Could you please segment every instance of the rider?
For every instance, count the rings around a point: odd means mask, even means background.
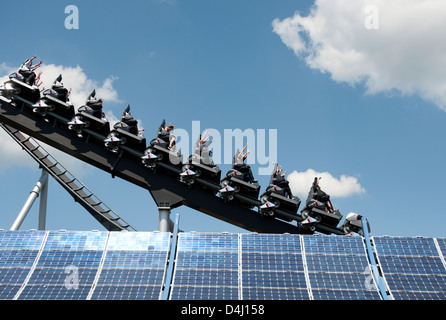
[[[42,60],[37,64],[34,67],[32,62],[36,57],[36,55],[29,59],[26,59],[24,63],[20,66],[18,72],[24,77],[25,81],[25,83],[32,86],[32,85],[36,84],[40,80],[40,76],[42,73],[41,71],[37,77],[34,71],[42,64]],[[40,82],[38,86],[41,84]]]
[[[236,154],[234,158],[235,162],[233,165],[233,169],[234,169],[244,174],[244,181],[248,182],[249,183],[257,183],[257,181],[253,176],[250,166],[245,163],[244,162],[250,152],[250,150],[248,150],[244,155],[243,153],[247,147],[247,144],[242,150],[242,151]]]
[[[93,111],[92,115],[95,117],[100,119],[105,118],[105,114],[102,111],[102,99],[96,100],[95,95],[95,90],[93,90],[93,91],[89,96],[87,99],[86,104],[86,106],[91,108]]]
[[[59,75],[57,79],[54,82],[52,86],[52,90],[56,91],[58,94],[59,101],[60,100],[64,102],[68,102],[69,100],[69,98],[68,98],[71,93],[71,87],[68,91],[63,85],[62,80],[62,75]]]
[[[175,142],[176,138],[173,134],[174,125],[171,123],[167,126],[165,126],[165,121],[164,119],[159,129],[157,136],[159,138],[168,144],[167,149],[175,150]]]
[[[121,117],[121,121],[129,126],[129,133],[136,135],[139,133],[137,123],[138,125],[138,121],[134,119],[132,115],[130,113],[130,105],[128,105],[124,111]]]
[[[209,147],[214,140],[212,140],[208,143],[206,145],[206,143],[210,137],[210,133],[208,133],[206,128],[206,130],[204,136],[199,135],[201,136],[200,137],[197,141],[194,147],[193,156],[192,154],[191,158],[194,156],[200,159],[200,163],[207,165],[211,167],[215,167],[216,166],[213,162],[212,157],[212,152],[213,151],[209,150]]]
[[[334,211],[333,207],[330,200],[330,196],[323,191],[322,191],[320,187],[319,182],[321,178],[320,176],[319,178],[315,177],[312,186],[310,190],[310,196],[314,199],[318,201],[320,201],[326,204],[326,208],[325,210],[330,212],[333,213]]]
[[[290,199],[294,198],[293,197],[291,190],[289,186],[289,182],[285,179],[286,171],[282,174],[282,166],[276,167],[276,169],[272,176],[271,183],[272,184],[277,186],[283,189],[284,191],[284,196],[289,198]]]

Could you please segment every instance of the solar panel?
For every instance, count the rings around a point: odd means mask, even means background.
[[[238,289],[238,254],[239,242],[237,234],[215,233],[180,233],[178,237],[177,252],[175,260],[175,268],[173,276],[170,299],[175,300],[196,300],[203,299],[207,300],[220,299],[226,299],[230,300],[239,298]]]
[[[106,254],[100,271],[97,283],[91,296],[91,300],[155,300],[160,298],[162,288],[170,241],[170,233],[148,232],[140,232],[136,233],[124,232],[110,232]]]
[[[268,234],[187,233],[178,233],[172,284],[169,299],[193,300],[204,299],[232,300],[237,299],[254,300],[355,299],[381,299],[374,281],[362,237],[313,235]],[[61,300],[78,299],[161,299],[166,275],[172,235],[168,233],[152,232],[32,231],[0,231],[0,299],[56,299]],[[373,237],[379,265],[391,294],[396,299],[446,299],[446,263],[444,257],[446,246],[446,238]]]
[[[96,274],[98,270],[108,234],[107,232],[94,232],[50,231],[48,235],[41,253],[36,265],[26,285],[17,299],[48,300],[65,300],[74,299],[79,300],[86,299],[89,292],[92,287]]]
[[[443,258],[446,257],[446,238],[436,238],[438,244],[443,257]]]
[[[308,300],[309,298],[304,270],[303,258],[302,257],[300,236],[285,234],[280,235],[262,234],[241,234],[241,298],[247,300],[283,299],[304,300]]]
[[[381,299],[372,275],[362,237],[317,236],[312,236],[302,235],[304,245],[306,266],[312,295],[315,300],[364,300]]]
[[[389,288],[394,298],[400,300],[444,299],[446,295],[446,269],[433,238],[393,237],[373,237],[380,265]],[[442,241],[438,241],[441,250]]]
[[[0,300],[11,300],[16,296],[31,271],[45,236],[45,232],[37,231],[0,231]]]

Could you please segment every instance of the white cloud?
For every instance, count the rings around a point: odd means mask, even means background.
[[[102,98],[106,102],[121,102],[116,91],[113,87],[113,82],[118,78],[114,76],[111,76],[105,79],[101,85],[97,80],[89,79],[83,70],[80,66],[73,67],[50,64],[49,65],[43,64],[37,71],[42,71],[41,79],[43,83],[41,87],[50,88],[53,82],[58,76],[60,74],[62,74],[62,81],[65,87],[72,89],[70,99],[76,108],[84,105],[87,98],[93,89],[96,89],[96,98]]]
[[[364,194],[366,191],[360,184],[356,178],[351,176],[342,175],[338,178],[333,177],[329,172],[317,172],[313,169],[309,169],[304,172],[293,171],[287,178],[288,182],[293,193],[306,200],[307,196],[315,177],[321,177],[320,188],[332,197],[348,197],[357,194]]]
[[[304,59],[308,66],[323,73],[329,73],[334,81],[347,83],[351,85],[363,84],[368,94],[397,92],[402,95],[418,95],[424,99],[431,102],[446,111],[446,68],[444,32],[446,28],[446,2],[442,0],[317,0],[307,17],[297,12],[291,17],[282,20],[276,19],[272,22],[273,30],[296,55]],[[371,14],[377,17],[376,22],[378,29],[367,28],[367,22],[370,22]],[[369,10],[371,6],[378,11],[373,13]]]
[[[97,80],[89,79],[80,66],[73,67],[50,64],[44,64],[36,70],[37,72],[42,71],[41,79],[43,83],[41,87],[49,88],[57,77],[62,74],[64,86],[67,88],[72,88],[70,99],[76,109],[84,104],[88,96],[94,88],[96,90],[96,97],[101,98],[106,102],[120,102],[117,92],[113,87],[113,83],[117,78],[113,76],[106,78],[101,85]],[[12,168],[38,166],[4,131],[0,129],[0,171],[6,170]],[[62,152],[47,145],[42,144],[44,148],[60,161],[63,166],[77,174],[82,175],[88,171],[88,166],[84,163]],[[0,65],[0,83],[2,84],[8,79],[8,75],[17,70],[17,67],[11,67],[2,62]],[[111,124],[118,120],[111,110],[105,110]]]

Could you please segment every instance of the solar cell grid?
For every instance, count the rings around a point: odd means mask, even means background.
[[[178,286],[184,285],[187,286],[201,286],[206,287],[211,286],[238,287],[238,271],[222,270],[205,270],[183,269],[177,269],[175,276],[175,285]]]
[[[386,276],[387,281],[389,285],[393,290],[398,291],[428,291],[437,292],[441,291],[446,292],[446,276],[442,275],[422,275],[400,274],[392,274]]]
[[[42,231],[0,231],[0,299],[13,299],[18,292],[28,276],[35,262],[44,239],[46,233]]]
[[[379,248],[379,255],[398,255],[421,256],[438,256],[438,252],[435,245],[433,238],[425,238],[403,237],[374,237],[373,239],[377,248]]]
[[[107,232],[65,231],[49,231],[46,241],[36,265],[30,277],[28,282],[20,294],[19,299],[33,299],[37,300],[42,299],[48,300],[61,299],[85,299],[87,296],[92,285],[98,269],[108,234]]]
[[[301,253],[300,235],[280,234],[252,234],[241,234],[242,250],[244,252],[269,252],[292,253]]]
[[[128,285],[124,286],[118,285],[101,285],[96,287],[90,300],[158,300],[160,297],[160,288],[157,286],[134,286]]]
[[[411,291],[397,291],[393,293],[395,300],[446,300],[446,293],[444,292],[431,292]]]
[[[21,285],[13,285],[5,283],[0,283],[0,300],[12,300],[20,289],[21,287]]]
[[[369,273],[352,273],[314,272],[310,272],[309,275],[312,288],[323,289],[337,289],[360,290],[370,290],[368,288],[372,280]],[[372,289],[376,292],[375,288]]]
[[[381,299],[372,275],[362,237],[345,237],[323,236],[303,236],[305,251],[305,257],[308,274],[309,283],[315,300],[335,299],[351,299],[355,300],[366,299]]]
[[[42,243],[45,235],[45,231],[0,231],[0,250],[4,249],[9,250],[15,249],[22,250],[39,250]]]
[[[103,269],[100,276],[98,280],[98,285],[107,285],[111,284],[116,285],[126,285],[133,286],[137,285],[154,286],[161,286],[161,281],[159,280],[163,278],[164,270],[162,269],[124,269]]]
[[[140,232],[136,233],[124,232],[110,232],[107,249],[97,282],[91,297],[92,300],[98,300],[102,299],[113,300],[126,300],[159,299],[164,277],[164,272],[167,262],[167,258],[170,241],[170,233],[148,232]]]
[[[85,300],[87,297],[90,290],[90,286],[79,285],[77,288],[73,288],[69,289],[64,285],[27,285],[22,292],[18,298],[20,300]]]
[[[0,250],[0,268],[5,268],[20,267],[24,268],[26,267],[31,268],[38,254],[38,250],[29,250],[27,249],[23,250],[15,249],[13,250]]]
[[[378,237],[374,239],[380,263],[382,269],[387,283],[395,299],[435,299],[442,295],[446,292],[446,270],[439,254],[433,238],[393,237]]]
[[[176,263],[172,284],[170,299],[238,299],[238,251],[239,243],[238,234],[216,233],[180,233],[178,237],[177,254],[175,259]]]
[[[301,239],[299,235],[294,235],[284,234],[280,235],[270,234],[241,234],[241,296],[245,299],[309,299],[301,250]]]
[[[247,252],[246,254],[245,251],[242,255],[242,265],[244,271],[255,270],[265,270],[288,271],[304,271],[303,263],[301,255],[293,254],[269,253]]]
[[[37,267],[33,272],[29,280],[28,285],[57,285],[64,286],[66,281],[70,280],[70,275],[73,275],[73,270],[62,268],[41,267]],[[87,286],[87,285],[91,286],[96,275],[97,269],[82,268],[78,268],[75,272],[76,280],[80,284]]]
[[[312,289],[312,293],[315,300],[374,300],[378,299],[376,291],[366,290],[350,290],[328,289]]]
[[[212,251],[223,252],[238,251],[238,235],[236,234],[198,233],[180,233],[178,238],[178,242],[177,251]]]
[[[75,231],[50,231],[47,238],[45,245],[44,250],[77,250],[81,251],[86,250],[104,250],[108,234],[107,232]]]
[[[129,268],[133,269],[144,268],[164,268],[166,264],[167,256],[167,252],[155,251],[157,252],[145,251],[107,251],[105,257],[103,264],[103,268]]]
[[[207,252],[203,251],[199,252],[194,252],[184,251],[182,252],[178,252],[176,267],[179,269],[183,268],[204,269],[213,269],[234,270],[238,270],[238,253],[234,252]]]
[[[172,290],[171,297],[172,300],[238,300],[238,287],[228,287],[196,286],[177,286],[173,292]]]
[[[257,287],[253,288],[243,288],[243,299],[246,300],[309,300],[310,298],[307,289],[289,288],[264,288]]]
[[[441,252],[444,258],[446,258],[446,238],[436,238],[437,241]]]
[[[70,265],[74,265],[78,267],[98,268],[102,255],[102,251],[74,251],[62,250],[64,251],[56,250],[43,250],[39,260],[38,265],[42,267],[51,267],[53,268],[58,267],[62,268]]]
[[[363,273],[366,267],[368,269],[368,261],[365,255],[345,255],[313,254],[307,254],[306,257],[307,266],[309,271],[318,272],[356,272]]]
[[[1,268],[0,271],[0,286],[3,285],[9,285],[13,284],[18,285],[22,285],[30,271],[30,268],[21,268],[12,267],[8,268]]]
[[[107,248],[108,251],[112,251],[116,250],[121,251],[167,251],[169,247],[171,234],[162,232],[139,232],[135,233],[131,232],[110,232]]]
[[[365,254],[365,250],[363,242],[362,237],[350,236],[343,237],[335,236],[325,236],[303,235],[305,250],[306,254],[316,253],[339,254],[358,254],[362,255]]]
[[[390,273],[401,274],[442,274],[446,275],[446,270],[443,265],[439,257],[421,256],[381,256],[380,259],[382,265],[386,266],[386,270]]]
[[[245,291],[245,288],[252,288],[256,287],[263,288],[297,288],[306,289],[307,285],[306,286],[305,274],[302,272],[285,272],[267,271],[250,271],[242,273],[242,279],[243,291]]]

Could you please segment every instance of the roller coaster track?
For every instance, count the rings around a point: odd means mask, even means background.
[[[0,123],[0,127],[4,129],[13,140],[15,141],[44,169],[70,194],[72,195],[75,201],[79,203],[100,223],[109,231],[133,230],[136,231],[136,229],[125,221],[100,199],[86,186],[59,162],[36,141],[31,137],[27,137],[19,131],[11,128],[6,125]]]
[[[118,177],[149,191],[154,200],[159,208],[168,208],[173,209],[183,205],[209,215],[215,218],[253,232],[266,233],[308,233],[297,225],[273,218],[264,216],[253,210],[230,201],[226,202],[211,192],[193,186],[189,186],[177,179],[174,175],[180,173],[178,169],[158,162],[158,166],[167,166],[163,169],[172,171],[173,175],[148,169],[140,162],[135,161],[132,157],[128,157],[122,152],[114,153],[108,150],[103,146],[89,141],[89,138],[81,138],[69,131],[56,124],[58,120],[66,123],[67,119],[57,119],[57,115],[54,115],[55,121],[51,123],[22,107],[22,108],[1,97],[0,102],[0,122],[12,129],[13,128],[95,167],[111,174],[113,178]],[[316,231],[327,234],[345,234],[342,230],[323,225],[317,225]],[[120,148],[137,157],[143,156],[137,150],[126,150],[125,145]],[[207,187],[216,191],[220,187],[208,183]],[[260,205],[260,201],[253,200],[251,204],[255,207]],[[206,185],[206,181],[197,178],[197,183]],[[84,131],[89,135],[98,135],[85,129]],[[293,220],[299,221],[294,216]]]

